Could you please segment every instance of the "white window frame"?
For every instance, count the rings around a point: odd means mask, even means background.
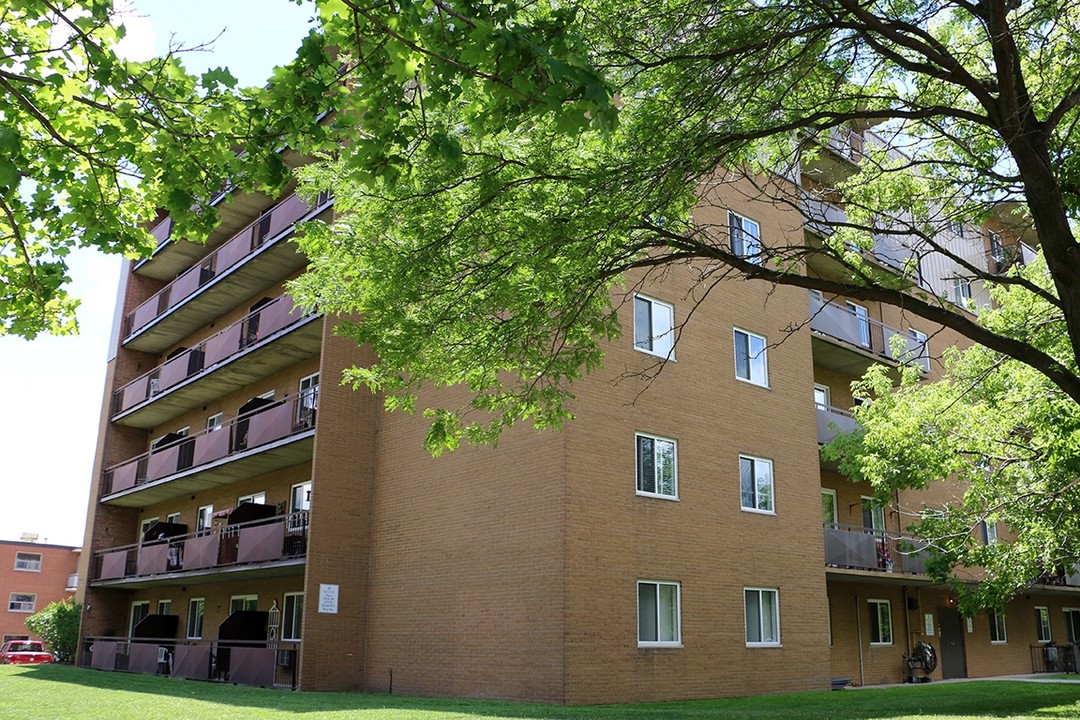
[[[775,515],[775,482],[773,460],[747,454],[739,454],[740,506],[743,511],[761,514]],[[746,493],[743,484],[743,472],[744,462],[749,463],[750,467],[752,485],[751,489],[752,497],[752,505],[746,505]],[[762,507],[762,492],[763,482],[767,483],[768,490],[767,497],[767,507]],[[763,470],[767,469],[767,478],[760,474],[759,468]]]
[[[865,348],[872,348],[871,326],[868,309],[867,307],[851,301],[845,301],[847,311],[855,318],[858,325],[859,339],[858,343]]]
[[[885,505],[868,496],[860,496],[860,506],[862,513],[863,530],[866,532],[879,535],[886,532]],[[865,510],[868,506],[870,510],[871,523],[868,527],[865,522],[866,516]]]
[[[158,599],[156,607],[156,615],[172,615],[172,599]]]
[[[825,384],[814,383],[814,395],[815,407],[822,410],[830,410],[832,406],[831,401],[831,388]]]
[[[991,644],[1001,645],[1007,643],[1007,631],[1005,613],[992,610],[988,610],[987,614]]]
[[[143,544],[145,533],[155,524],[161,519],[157,516],[145,519],[139,522],[138,537],[138,544]]]
[[[243,496],[239,496],[237,500],[237,505],[245,503],[266,504],[266,493],[262,491],[256,493],[248,494]]]
[[[170,513],[166,515],[165,523],[175,524],[179,524],[181,519],[181,513],[177,512],[178,513]]]
[[[187,640],[198,640],[202,639],[202,635],[205,616],[205,598],[200,597],[198,598],[192,598],[189,600],[185,631]],[[198,608],[197,614],[195,614],[196,608]]]
[[[891,601],[886,599],[871,599],[867,600],[869,610],[868,614],[870,622],[870,632],[869,637],[871,646],[894,646],[893,620],[891,610]],[[887,619],[887,627],[882,626],[882,611]],[[877,641],[873,640],[875,633],[878,637]],[[888,632],[886,639],[884,631],[886,628]]]
[[[755,587],[745,587],[743,591],[744,599],[744,632],[746,647],[781,647],[780,615],[779,592],[777,588]],[[762,597],[767,594],[772,597],[772,609],[771,618],[775,632],[775,638],[766,639],[766,615],[763,611]],[[751,640],[751,618],[750,607],[756,602],[757,616],[757,625],[755,629],[758,637],[763,639]]]
[[[826,497],[831,499],[832,513],[834,519],[831,524],[827,523],[824,517],[824,501],[822,504],[823,515],[822,520],[823,527],[830,527],[835,530],[839,525],[839,520],[837,498],[837,490],[830,488],[821,488],[821,495],[823,502]]]
[[[128,635],[130,638],[133,634],[135,626],[150,614],[150,600],[139,600],[131,602],[129,610],[128,625]],[[136,614],[139,609],[145,610],[136,621]]]
[[[206,426],[206,432],[215,432],[222,429],[224,421],[224,412],[217,412],[207,417]]]
[[[298,391],[296,411],[296,420],[298,424],[309,422],[317,410],[319,389],[319,373],[317,372],[301,378],[298,383]]]
[[[283,597],[281,621],[281,641],[300,641],[302,637],[302,629],[304,602],[304,592],[295,592],[293,593],[284,593]],[[286,621],[291,616],[292,620],[291,624]],[[287,634],[295,630],[295,635]],[[291,607],[289,599],[292,599]]]
[[[1046,643],[1053,642],[1049,608],[1045,606],[1035,606],[1036,629],[1037,641],[1041,643]]]
[[[674,439],[636,431],[634,445],[634,460],[636,484],[636,494],[640,496],[651,497],[670,500],[678,500],[678,442]],[[643,490],[642,466],[640,462],[641,440],[651,440],[653,444],[653,487],[660,488],[656,474],[659,443],[670,444],[672,457],[671,478],[671,493]]]
[[[768,344],[767,338],[763,336],[741,328],[733,328],[733,337],[736,379],[753,385],[769,388],[768,369],[768,358],[767,354]],[[745,337],[746,353],[746,375],[741,374],[740,361],[740,336]],[[755,351],[752,344],[755,340],[760,342],[760,349]]]
[[[952,277],[949,284],[949,290],[950,300],[956,305],[961,307],[967,309],[973,298],[972,282],[971,278],[957,275]]]
[[[759,223],[741,214],[728,209],[728,226],[731,252],[750,263],[761,265],[764,259],[762,254],[763,248],[761,240],[761,232]]]
[[[214,507],[211,503],[210,505],[201,506],[197,508],[195,526],[197,534],[204,534],[209,533],[212,528]]]
[[[996,522],[988,520],[983,520],[981,523],[983,534],[983,541],[986,546],[990,546],[997,545],[999,541]]]
[[[674,306],[666,302],[640,294],[635,294],[633,305],[634,347],[637,351],[674,361],[675,357],[675,329]],[[648,336],[640,337],[639,329],[642,324],[648,324]],[[639,323],[639,311],[646,307],[649,315]]]
[[[645,648],[661,648],[666,647],[675,648],[682,647],[681,638],[681,586],[679,582],[654,580],[639,580],[636,585],[637,593],[636,597],[637,609],[638,647]],[[643,609],[641,605],[642,590],[648,586],[654,587],[654,604],[655,614],[653,618],[657,639],[641,639],[641,616]],[[662,609],[661,604],[661,587],[674,588],[674,610],[673,635],[672,639],[660,640],[660,633]]]
[[[14,570],[22,572],[41,572],[42,562],[43,557],[41,553],[37,553],[22,551],[16,551]]]
[[[229,606],[230,614],[239,610],[246,610],[249,603],[254,605],[253,609],[257,609],[258,599],[258,594],[244,594],[242,595],[235,595],[231,596]],[[237,603],[242,603],[241,607],[237,608]]]
[[[309,480],[302,483],[291,485],[289,497],[289,511],[290,515],[287,524],[287,531],[301,531],[307,527],[309,520],[308,516],[295,514],[303,512],[310,513],[311,499],[313,491],[313,482]],[[298,491],[301,495],[300,501],[296,502]]]
[[[31,593],[11,592],[9,595],[9,604],[8,611],[11,612],[31,614],[35,612],[36,602],[36,593]]]

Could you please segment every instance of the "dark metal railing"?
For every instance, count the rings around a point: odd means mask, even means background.
[[[175,440],[103,470],[102,497],[167,478],[172,475],[198,468],[271,442],[314,429],[319,389],[314,388],[274,401],[270,401],[264,406],[236,416],[219,426]]]
[[[183,535],[96,551],[91,559],[90,576],[92,581],[140,579],[166,574],[181,573],[306,557],[308,521],[308,510],[293,513],[242,523],[218,526]]]
[[[213,368],[219,363],[262,343],[279,331],[292,326],[316,313],[314,310],[293,312],[293,299],[287,295],[282,295],[191,348],[170,358],[165,362],[113,392],[111,412],[114,416],[150,398],[191,377]]]
[[[888,532],[853,526],[832,525],[824,527],[825,541],[825,565],[833,567],[890,572],[925,573],[926,543],[907,533]]]
[[[1080,646],[1076,642],[1063,645],[1050,642],[1030,646],[1032,673],[1077,673],[1080,666]]]

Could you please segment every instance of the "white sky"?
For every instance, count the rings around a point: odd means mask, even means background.
[[[85,250],[70,257],[73,294],[83,300],[78,315],[81,330],[79,337],[42,337],[31,342],[0,335],[0,377],[7,378],[8,411],[0,414],[0,475],[4,495],[0,507],[0,540],[18,540],[23,533],[37,533],[40,541],[74,546],[82,543],[104,384],[105,366],[122,259]],[[244,85],[263,85],[273,67],[288,62],[310,27],[311,5],[299,6],[290,0],[132,0],[137,14],[126,21],[125,54],[137,60],[164,53],[171,41],[191,47],[214,40],[212,52],[189,53],[183,57],[188,71],[199,72],[211,67],[227,66]]]

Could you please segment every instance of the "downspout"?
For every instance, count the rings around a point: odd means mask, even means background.
[[[860,609],[861,605],[860,597],[857,593],[855,597],[856,611],[857,641],[858,645],[859,664],[860,686],[865,686],[865,680],[862,631],[861,618],[861,613]]]

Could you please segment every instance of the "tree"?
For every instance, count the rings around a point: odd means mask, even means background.
[[[57,662],[72,662],[76,658],[82,606],[68,599],[51,603],[40,611],[27,618],[25,623],[30,632],[47,642]]]
[[[109,0],[12,0],[0,10],[0,298],[0,332],[31,338],[43,332],[58,334],[74,331],[77,300],[67,295],[67,256],[74,247],[89,247],[132,257],[148,254],[154,247],[145,226],[165,210],[174,218],[174,234],[199,238],[214,226],[216,214],[211,201],[226,189],[278,191],[290,176],[278,148],[286,136],[296,145],[322,131],[307,120],[325,109],[327,96],[336,85],[336,74],[317,35],[309,36],[289,71],[280,71],[270,88],[240,90],[228,70],[219,68],[194,78],[180,63],[183,47],[149,62],[132,62],[117,55],[116,44],[126,33]]]
[[[1080,249],[1072,232],[1080,202],[1077,129],[1080,74],[1071,62],[1080,10],[1066,2],[786,0],[762,3],[728,0],[489,2],[319,0],[326,40],[340,50],[349,89],[337,108],[347,143],[301,173],[310,193],[331,187],[345,216],[332,227],[311,226],[304,245],[313,266],[294,288],[302,302],[364,318],[342,326],[345,333],[375,350],[379,363],[347,371],[346,380],[387,393],[389,407],[413,409],[419,387],[466,384],[472,396],[466,407],[430,408],[429,446],[437,451],[467,440],[492,441],[513,422],[555,427],[567,418],[572,382],[602,362],[601,342],[619,333],[613,289],[628,271],[660,272],[680,262],[700,269],[700,297],[728,278],[747,278],[891,304],[960,333],[982,346],[953,367],[952,394],[901,393],[862,416],[870,440],[879,413],[914,411],[909,402],[932,408],[978,387],[974,368],[992,366],[1004,373],[991,388],[1010,398],[1005,381],[1031,381],[1024,391],[1049,398],[1054,414],[992,424],[1002,448],[1037,421],[1056,450],[1028,456],[1024,490],[1043,498],[1044,535],[1018,522],[1031,546],[1021,562],[994,575],[1012,589],[1038,566],[1072,565],[1080,555],[1080,536],[1070,524],[1080,506],[1071,465],[1042,465],[1069,454],[1071,439],[1044,426],[1072,427],[1080,399]],[[872,126],[881,138],[846,180],[816,191],[844,199],[848,219],[826,238],[767,243],[756,258],[733,253],[725,230],[694,223],[691,210],[707,200],[706,184],[736,178],[753,183],[760,199],[808,208],[785,176],[814,164],[822,144]],[[948,223],[980,223],[996,212],[1018,237],[1036,228],[1046,274],[990,272],[938,239]],[[919,287],[911,272],[919,257],[944,255],[970,278],[999,288],[1005,322],[975,319]],[[957,425],[937,424],[931,438],[961,450],[924,467],[974,480],[973,467],[1003,488],[1019,482],[1016,462],[959,443]],[[898,273],[868,261],[865,252],[884,236],[909,251]],[[968,499],[981,515],[1010,522],[1013,505],[979,497],[975,481]],[[892,434],[926,451],[918,426],[892,423]],[[806,272],[806,266],[825,261],[843,270],[828,277]],[[923,530],[954,531],[972,509]],[[864,476],[889,485],[913,481],[861,468]],[[945,548],[946,563],[967,562],[970,556]],[[872,378],[881,398],[894,397]]]

